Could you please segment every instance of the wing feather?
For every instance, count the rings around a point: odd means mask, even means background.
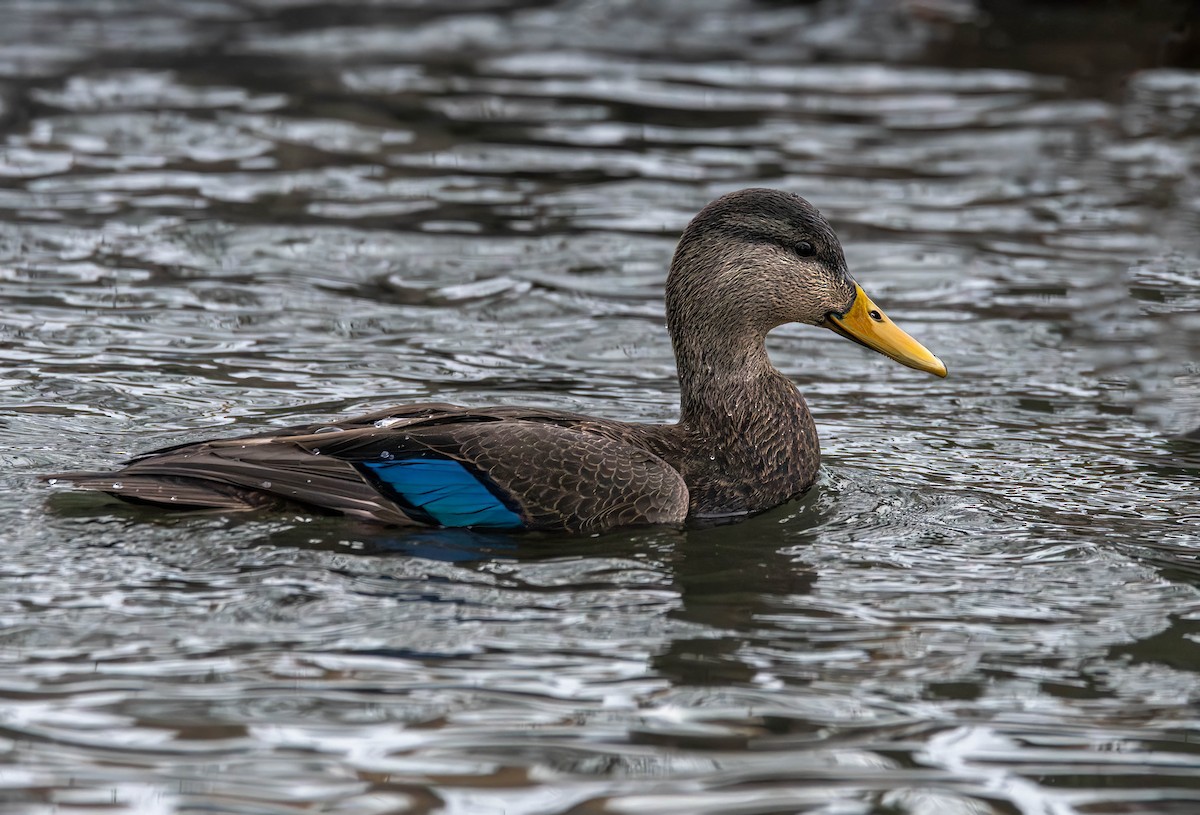
[[[332,424],[298,426],[287,431],[175,446],[138,456],[113,473],[67,473],[51,476],[132,501],[176,508],[253,509],[290,503],[385,523],[587,532],[627,525],[683,522],[688,510],[688,490],[679,471],[638,443],[635,427],[572,414],[516,408],[470,409],[438,402],[386,409]]]

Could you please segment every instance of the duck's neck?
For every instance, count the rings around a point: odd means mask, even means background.
[[[675,330],[673,325],[671,335],[678,368],[681,396],[681,424],[702,428],[724,427],[736,415],[789,401],[795,390],[769,361],[762,334],[753,331],[721,332],[721,342],[716,344],[686,331]],[[786,385],[786,393],[779,388],[780,380]]]
[[[716,508],[716,512],[754,512],[779,504],[810,486],[820,465],[815,426],[805,403],[795,386],[769,362],[762,332],[740,332],[727,324],[718,332],[709,326],[704,338],[682,330],[672,330],[681,388],[681,412],[678,428],[691,454],[681,466],[695,505]],[[711,335],[719,333],[721,342],[714,344]]]

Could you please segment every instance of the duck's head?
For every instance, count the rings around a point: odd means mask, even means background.
[[[737,341],[760,340],[774,327],[795,322],[822,326],[908,366],[945,377],[946,365],[893,323],[850,276],[838,238],[825,218],[802,197],[776,190],[754,188],[723,195],[700,211],[685,229],[675,253],[667,283],[667,314],[673,337],[679,346],[686,332],[716,326],[722,334]]]

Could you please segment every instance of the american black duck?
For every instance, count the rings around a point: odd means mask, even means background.
[[[564,412],[517,407],[472,408],[442,403],[409,404],[330,424],[299,426],[262,434],[181,445],[139,455],[114,472],[47,475],[133,502],[177,509],[247,510],[291,505],[391,524],[581,533],[632,525],[663,524],[753,514],[794,498],[812,486],[821,458],[816,430],[802,395],[768,360],[764,339],[775,326],[795,322],[823,326],[910,367],[945,377],[942,361],[892,323],[849,275],[838,238],[817,210],[797,195],[769,189],[747,189],[718,198],[696,215],[681,236],[666,283],[666,315],[677,363],[681,395],[680,421],[669,425],[630,423]]]

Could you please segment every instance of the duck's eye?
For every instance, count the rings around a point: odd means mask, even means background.
[[[878,322],[882,322],[883,318],[881,313],[877,310],[872,309],[868,313],[869,317],[873,320]]]
[[[809,242],[803,241],[796,244],[795,249],[796,253],[801,257],[811,257],[815,255],[815,247]]]

